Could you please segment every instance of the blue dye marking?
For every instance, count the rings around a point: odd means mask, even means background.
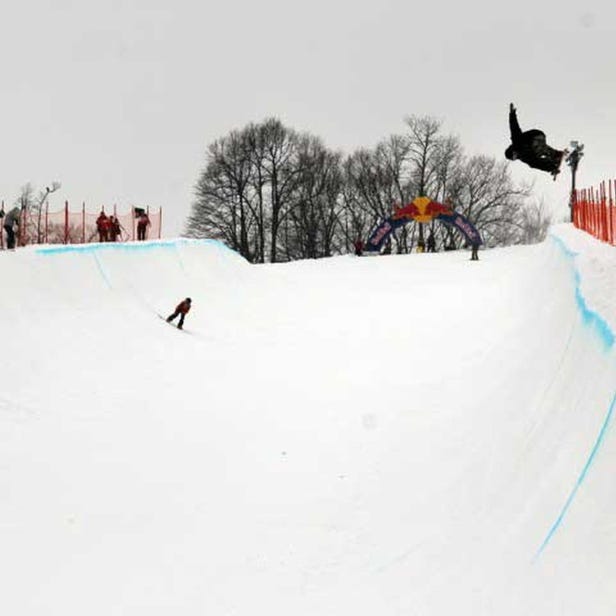
[[[176,249],[181,245],[211,245],[230,252],[235,252],[218,240],[206,239],[194,239],[178,238],[180,239],[142,242],[128,242],[62,245],[38,248],[35,252],[38,254],[49,255],[73,253],[88,253],[113,250],[128,251],[144,251],[163,248],[164,249]]]
[[[91,255],[92,254],[100,274],[108,287],[111,290],[112,286],[109,279],[104,270],[96,252],[92,252]]]
[[[185,269],[178,248],[182,246],[193,245],[210,245],[218,248],[219,253],[225,251],[234,252],[223,243],[217,240],[207,239],[197,240],[199,239],[177,238],[179,239],[141,242],[121,243],[106,243],[62,245],[38,248],[35,252],[46,256],[71,253],[92,254],[100,274],[108,288],[112,289],[112,285],[101,263],[98,255],[103,251],[146,251],[158,249],[173,250],[178,258],[181,269]]]
[[[178,248],[178,246],[176,243],[175,248],[176,254],[180,268],[182,271],[186,271],[185,270],[184,264],[182,259],[181,254]]]
[[[615,336],[608,324],[596,311],[590,309],[580,289],[581,283],[580,274],[573,263],[574,270],[575,286],[575,300],[582,317],[583,322],[589,327],[594,328],[606,348],[609,349],[614,345],[615,340]],[[565,245],[562,239],[552,235],[550,236],[566,255],[573,261],[578,254]]]
[[[616,395],[615,393],[597,438],[580,475],[574,487],[569,495],[556,520],[553,524],[535,556],[535,560],[539,558],[562,523],[579,489],[584,481],[595,458],[603,442],[612,418],[616,404]],[[605,320],[596,312],[590,309],[580,290],[580,275],[574,264],[575,290],[575,300],[582,317],[584,323],[594,329],[607,349],[611,348],[614,343],[614,334]],[[551,239],[560,247],[567,257],[573,260],[579,254],[568,248],[561,238],[551,235]]]
[[[544,550],[561,524],[580,487],[584,481],[592,463],[596,456],[603,441],[609,425],[611,421],[616,403],[616,394],[612,400],[607,414],[597,438],[586,463],[574,487],[566,501],[559,515],[546,536],[535,557],[536,560]]]

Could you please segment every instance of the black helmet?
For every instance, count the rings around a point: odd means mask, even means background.
[[[192,301],[190,297],[187,297],[185,301],[189,302],[190,304],[191,302]]]

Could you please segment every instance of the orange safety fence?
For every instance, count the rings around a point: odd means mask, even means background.
[[[576,190],[573,196],[573,220],[574,226],[591,234],[598,239],[612,245],[616,245],[616,179],[601,183],[598,189],[593,188]]]
[[[62,211],[50,212],[47,205],[37,211],[22,209],[19,227],[16,231],[20,247],[31,244],[79,244],[102,241],[97,228],[96,221],[102,211],[108,216],[113,215],[118,219],[120,231],[115,240],[108,239],[105,241],[115,241],[124,242],[137,240],[137,218],[136,214],[139,209],[146,210],[150,223],[146,228],[145,239],[160,239],[162,230],[162,207],[156,212],[151,212],[149,208],[132,208],[128,213],[118,214],[115,206],[108,208],[103,207],[95,213],[87,212],[84,203],[80,211],[70,211],[68,201]],[[0,249],[5,247],[5,233],[0,233]],[[2,209],[6,211],[2,201]]]

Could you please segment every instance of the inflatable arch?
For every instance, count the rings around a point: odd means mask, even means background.
[[[397,228],[411,221],[426,223],[436,219],[459,230],[466,238],[471,245],[480,245],[482,241],[480,234],[471,222],[463,216],[447,206],[434,201],[427,197],[417,197],[410,203],[397,209],[392,216],[382,221],[371,234],[366,245],[366,251],[379,251],[391,233]]]

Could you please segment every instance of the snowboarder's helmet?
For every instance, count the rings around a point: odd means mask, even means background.
[[[192,301],[190,297],[187,297],[185,301],[188,301],[186,302],[191,303],[191,301]]]

